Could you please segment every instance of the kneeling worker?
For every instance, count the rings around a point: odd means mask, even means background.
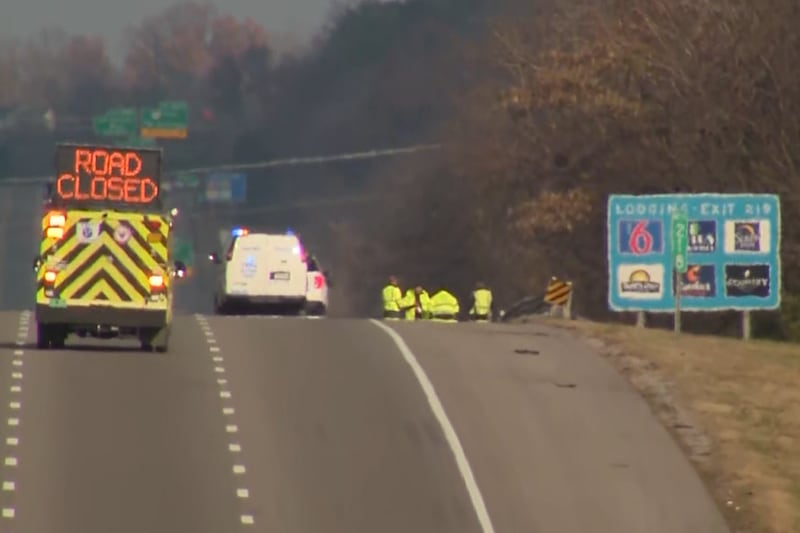
[[[438,322],[458,322],[458,316],[460,309],[458,300],[455,296],[443,288],[439,288],[430,299],[430,311],[431,319]]]
[[[475,321],[487,322],[491,321],[493,312],[493,296],[491,290],[487,288],[483,282],[478,282],[472,294],[472,304],[469,313],[471,319]]]
[[[402,292],[398,284],[398,279],[394,276],[390,276],[388,284],[382,289],[383,313],[383,318],[391,320],[399,320],[401,317],[401,308],[403,301]]]

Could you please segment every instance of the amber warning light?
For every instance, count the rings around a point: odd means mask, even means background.
[[[160,168],[161,153],[157,150],[112,149],[89,147],[59,146],[56,159],[57,175],[54,192],[57,199],[69,203],[89,203],[146,205],[155,202],[159,196]]]

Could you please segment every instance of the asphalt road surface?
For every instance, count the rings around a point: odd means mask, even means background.
[[[84,341],[56,352],[32,349],[33,323],[29,313],[0,312],[0,390],[3,452],[0,531],[34,533],[211,533],[249,531],[292,533],[727,533],[720,515],[679,448],[623,379],[579,342],[558,331],[530,326],[468,325],[387,323],[395,334],[367,320],[311,320],[287,318],[179,316],[169,354],[145,354],[125,348],[124,343]],[[539,350],[539,355],[514,353],[516,349]]]

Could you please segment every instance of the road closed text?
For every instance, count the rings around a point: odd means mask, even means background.
[[[116,150],[76,148],[71,153],[70,169],[60,165],[56,188],[57,195],[64,200],[114,202],[133,204],[150,204],[159,197],[159,188],[157,178],[151,174],[152,170],[139,152],[127,150]]]

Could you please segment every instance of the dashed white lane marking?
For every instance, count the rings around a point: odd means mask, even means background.
[[[21,382],[23,378],[23,374],[20,370],[23,365],[24,348],[29,334],[30,311],[26,311],[20,314],[16,343],[17,347],[13,351],[12,367],[15,371],[11,372],[11,378],[17,381],[9,387],[9,392],[17,395],[22,392]],[[17,431],[21,423],[21,418],[20,414],[22,406],[21,401],[10,401],[8,405],[15,415],[7,419],[7,424],[11,433],[5,440],[6,445],[10,447],[19,447],[19,437],[12,432]],[[5,478],[2,483],[2,492],[16,492],[16,484],[9,470],[3,474]],[[3,507],[0,513],[3,519],[10,520],[16,518],[16,511],[14,507]],[[19,466],[17,457],[8,455],[4,459],[3,465],[9,469]]]
[[[446,440],[453,454],[459,471],[463,479],[473,507],[481,527],[482,533],[494,533],[494,528],[482,495],[475,478],[459,438],[430,380],[414,354],[399,334],[392,328],[375,319],[370,321],[390,337],[405,360],[411,368],[425,395],[430,407],[442,430]]]
[[[214,374],[223,374],[227,371],[223,365],[224,358],[221,354],[221,350],[207,321],[202,315],[194,315],[204,333],[213,365]],[[227,422],[235,416],[235,409],[228,404],[232,401],[232,394],[228,386],[228,379],[219,376],[216,381],[220,388],[219,396],[223,403],[222,412]],[[251,514],[244,512],[239,516],[240,524],[249,526],[255,524],[255,517]],[[235,494],[238,500],[249,500],[250,494],[248,489],[239,484]],[[240,463],[235,463],[232,467],[232,473],[241,479],[246,473],[246,466]],[[225,434],[234,435],[239,433],[239,427],[233,423],[225,423]],[[236,442],[229,442],[228,446],[229,452],[237,454],[242,452],[242,446]]]

